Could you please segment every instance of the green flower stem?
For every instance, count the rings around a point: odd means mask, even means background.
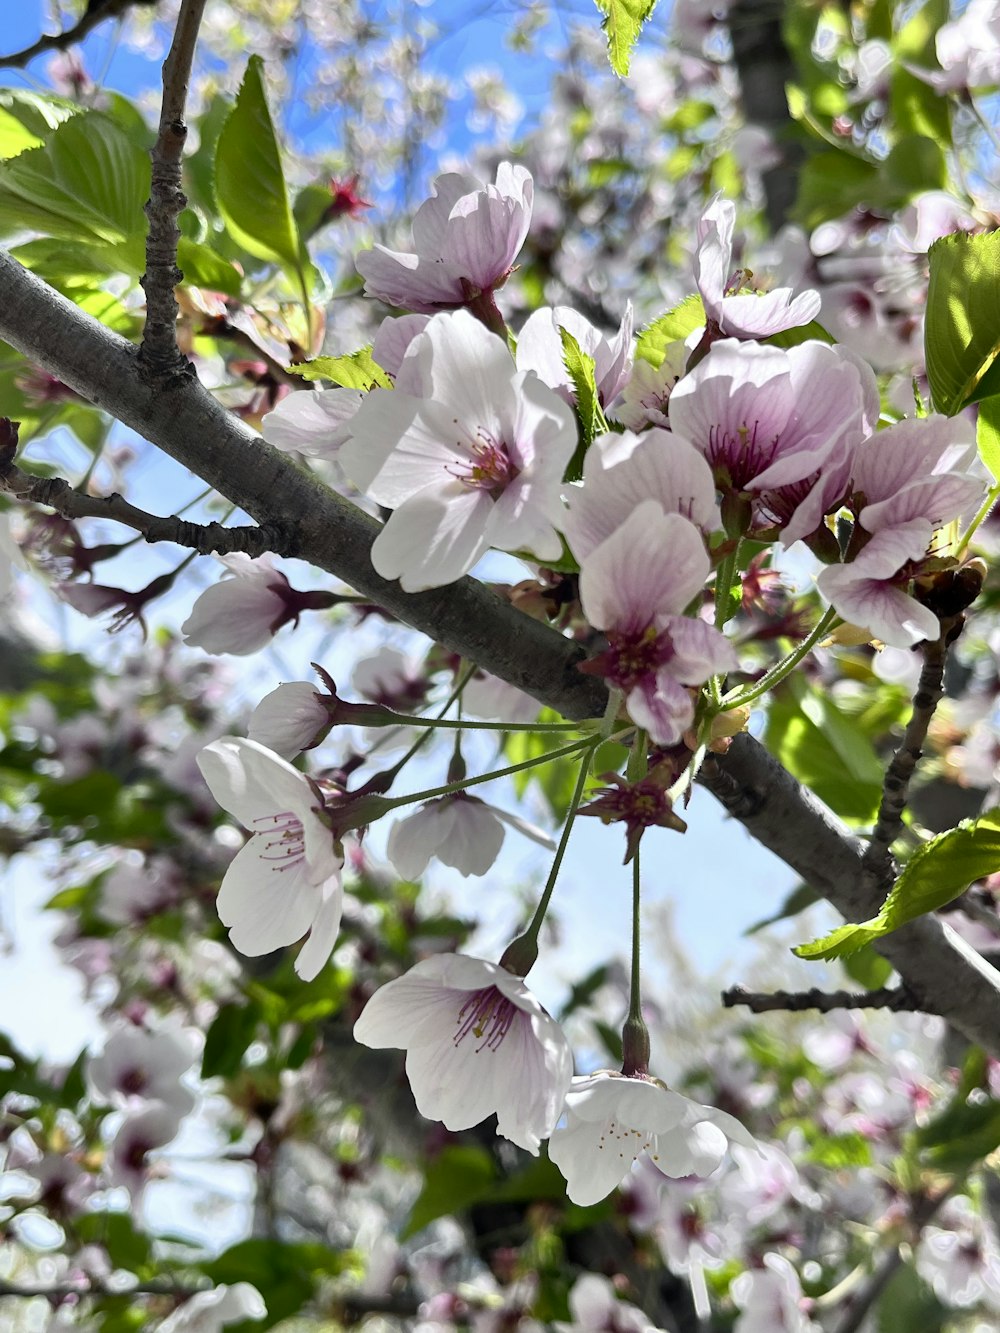
[[[434,727],[442,724],[443,717],[460,697],[462,692],[476,670],[475,664],[470,664],[462,673],[452,691],[440,709],[435,719],[420,719],[425,729],[401,759],[386,774],[391,784],[409,761],[413,758],[432,736]],[[386,740],[410,724],[410,719],[400,714],[402,720],[399,728],[393,728],[385,733]]]
[[[554,751],[498,770],[401,797],[387,799],[385,806],[386,810],[449,795],[486,782],[503,777],[577,753],[585,749],[590,753],[599,743],[599,738],[588,737]]]
[[[645,777],[648,770],[648,762],[647,758],[648,740],[647,733],[640,728],[636,733],[627,763],[627,777],[630,782],[639,782]]]
[[[583,794],[589,772],[592,746],[583,756],[576,784],[555,856],[541,897],[530,924],[521,938],[528,944],[537,947],[537,940],[558,876],[572,829]]]
[[[985,519],[1000,496],[1000,481],[989,490],[986,498],[959,542],[956,549],[956,558],[961,559],[977,529]]]
[[[641,1005],[640,946],[641,935],[640,916],[640,850],[638,846],[632,861],[632,933],[629,1010],[627,1022],[642,1022]]]
[[[764,695],[787,677],[812,650],[820,640],[834,629],[841,621],[834,608],[830,607],[807,637],[796,649],[769,671],[755,685],[732,691],[721,700],[722,711],[742,706]]]
[[[583,730],[581,724],[573,722],[547,723],[517,723],[486,721],[472,721],[465,719],[443,719],[435,717],[399,715],[398,719],[400,727],[407,726],[430,728],[447,728],[463,730],[486,730],[500,732],[525,731],[532,732],[562,732]]]
[[[733,552],[723,558],[716,572],[715,591],[715,627],[721,631],[729,618],[728,614],[731,589],[735,579],[739,550],[738,546]]]

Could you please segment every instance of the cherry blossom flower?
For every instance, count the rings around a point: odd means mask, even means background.
[[[171,1142],[179,1131],[182,1117],[174,1107],[159,1101],[151,1104],[147,1109],[128,1116],[120,1126],[111,1146],[109,1184],[128,1188],[135,1203],[147,1183],[151,1168],[148,1158],[149,1154]]]
[[[518,370],[531,371],[570,403],[574,402],[574,390],[565,362],[560,329],[564,329],[575,338],[582,352],[593,358],[596,388],[601,405],[606,407],[615,401],[631,373],[634,356],[632,337],[633,316],[631,303],[628,303],[617,334],[609,340],[583,316],[570,307],[543,307],[533,312],[518,335],[516,361]]]
[[[373,340],[372,357],[397,383],[400,388],[406,389],[406,382],[398,383],[407,350],[415,337],[426,328],[431,316],[424,314],[411,314],[397,317],[388,316],[382,322]]]
[[[912,65],[906,67],[940,93],[990,87],[1000,82],[1000,19],[995,0],[971,0],[959,18],[940,26],[935,37],[935,48],[940,70],[933,70]]]
[[[122,863],[113,867],[102,883],[98,910],[103,919],[117,925],[133,924],[143,921],[175,904],[180,896],[181,887],[176,864],[169,857],[158,857],[141,864]]]
[[[248,655],[266,646],[284,624],[297,620],[296,592],[284,574],[274,567],[273,557],[269,553],[253,559],[241,552],[219,557],[229,575],[201,593],[181,628],[186,643],[212,654]]]
[[[572,1322],[554,1322],[554,1328],[560,1333],[661,1333],[638,1307],[619,1300],[613,1283],[607,1278],[597,1274],[585,1273],[578,1278],[569,1293],[568,1300]]]
[[[374,653],[358,659],[354,666],[351,683],[355,691],[373,702],[398,711],[408,712],[421,708],[426,700],[429,684],[423,659],[406,653],[390,645],[383,645]]]
[[[558,1118],[572,1075],[572,1054],[561,1028],[545,1011],[521,979],[495,964],[463,955],[443,954],[423,960],[403,976],[385,985],[370,1000],[354,1028],[355,1039],[374,1048],[392,1047],[406,1049],[406,1071],[418,1110],[425,1117],[442,1121],[449,1130],[466,1129],[496,1112],[500,1134],[536,1156],[541,1140],[550,1134]]]
[[[874,637],[891,646],[905,648],[923,639],[936,639],[941,629],[936,614],[910,596],[907,590],[930,545],[935,529],[978,504],[986,490],[978,470],[973,426],[964,419],[936,416],[902,421],[874,435],[855,451],[852,467],[852,484],[860,528],[873,534],[850,562],[825,568],[817,578],[817,586],[844,619],[869,630]]]
[[[160,1102],[182,1118],[194,1108],[195,1098],[180,1080],[191,1068],[196,1055],[190,1039],[186,1034],[165,1031],[149,1032],[137,1026],[119,1029],[109,1037],[102,1052],[88,1063],[88,1078],[98,1096],[124,1108],[137,1100]]]
[[[556,529],[562,523],[561,477],[576,447],[576,428],[570,407],[534,375],[516,372],[505,344],[464,310],[435,317],[412,343],[403,369],[414,368],[406,390],[375,390],[366,398],[355,419],[352,439],[342,448],[342,464],[354,483],[375,501],[394,510],[372,548],[372,564],[384,578],[399,578],[404,591],[417,591],[451,582],[467,572],[487,549],[528,550],[541,560],[558,558],[562,549]],[[419,383],[420,397],[408,391]]]
[[[614,417],[630,431],[640,431],[649,426],[669,427],[669,397],[676,383],[685,373],[689,351],[681,340],[667,346],[662,362],[657,367],[642,358],[636,360],[630,377],[622,392],[621,400],[614,409]]]
[[[738,662],[731,644],[713,626],[681,614],[703,587],[711,565],[702,538],[693,524],[679,514],[665,514],[657,501],[647,500],[608,538],[583,560],[580,577],[581,604],[591,625],[606,632],[608,649],[584,665],[584,670],[601,675],[625,694],[629,715],[658,745],[676,745],[694,719],[694,702],[685,686],[700,685],[717,673],[734,669]]]
[[[806,291],[793,299],[791,289],[782,288],[763,294],[729,294],[733,287],[739,288],[742,282],[731,283],[732,240],[736,209],[734,203],[716,196],[699,222],[697,232],[696,282],[703,301],[707,318],[715,322],[723,334],[738,338],[762,338],[781,331],[807,324],[819,314],[822,300],[816,291]]]
[[[287,760],[310,748],[330,729],[331,717],[316,687],[308,682],[290,682],[281,685],[267,695],[254,709],[248,728],[248,737]]]
[[[755,520],[761,526],[783,525],[782,542],[787,545],[815,530],[825,512],[845,495],[850,472],[851,449],[874,428],[878,413],[878,392],[872,372],[845,350],[811,341],[786,349],[728,339],[715,343],[703,360],[674,387],[670,402],[671,427],[707,458],[722,492],[748,493],[754,498]]]
[[[434,195],[419,207],[412,223],[415,252],[397,252],[380,245],[359,254],[355,265],[365,281],[365,294],[380,299],[389,305],[427,314],[464,305],[482,294],[489,294],[506,280],[526,236],[531,217],[533,186],[529,171],[506,162],[499,165],[495,185],[484,185],[475,178],[458,172],[441,175],[434,182]]]
[[[929,526],[920,519],[877,533],[852,562],[825,568],[817,578],[817,588],[847,622],[867,629],[873,637],[891,646],[908,647],[919,641],[936,639],[941,631],[938,618],[929,608],[920,604],[906,592],[912,578],[912,564],[925,556],[930,533]]]
[[[597,435],[586,455],[582,484],[566,490],[569,511],[562,526],[567,540],[578,561],[582,561],[628,519],[636,507],[645,500],[657,500],[665,513],[679,513],[707,534],[721,526],[712,471],[701,454],[686,439],[656,427],[638,436],[630,431]]]
[[[569,1199],[584,1206],[599,1202],[620,1183],[643,1153],[647,1153],[656,1167],[669,1177],[708,1176],[718,1167],[727,1150],[728,1140],[756,1149],[758,1144],[738,1120],[726,1113],[700,1104],[668,1089],[661,1081],[645,1076],[630,1076],[612,1071],[601,1071],[586,1077],[574,1079],[565,1099],[566,1126],[555,1129],[550,1138],[549,1155],[566,1179]]]
[[[419,879],[433,855],[444,864],[454,867],[464,876],[481,876],[487,872],[498,856],[505,836],[504,823],[515,828],[534,841],[552,850],[555,845],[550,836],[518,816],[492,806],[462,791],[424,803],[412,814],[394,823],[390,831],[387,848],[387,857],[400,875],[409,880]]]
[[[261,429],[266,442],[284,452],[296,452],[307,457],[314,457],[337,463],[341,445],[350,437],[352,421],[365,396],[361,390],[331,387],[314,392],[300,391],[289,394],[261,419]]]
[[[158,1326],[158,1333],[219,1333],[226,1325],[247,1320],[259,1320],[267,1316],[267,1309],[258,1289],[246,1282],[239,1282],[232,1285],[221,1285],[210,1291],[196,1293]]]
[[[305,980],[313,980],[327,960],[339,933],[343,896],[341,880],[342,857],[337,854],[331,830],[321,817],[322,801],[308,778],[254,740],[225,736],[205,747],[198,756],[198,765],[215,799],[253,835],[237,854],[224,877],[216,903],[221,921],[228,927],[233,948],[248,956],[258,956],[294,943],[308,932],[309,936],[295,963],[295,970]]]
[[[735,1278],[730,1289],[733,1300],[742,1312],[734,1325],[734,1333],[811,1333],[818,1328],[805,1314],[802,1307],[805,1300],[798,1275],[791,1263],[782,1255],[772,1252],[763,1257],[764,1268],[749,1268]]]

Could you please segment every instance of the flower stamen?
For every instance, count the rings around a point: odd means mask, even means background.
[[[456,1046],[471,1032],[480,1043],[476,1048],[477,1053],[485,1048],[495,1051],[500,1047],[510,1028],[517,1010],[516,1006],[494,986],[472,993],[460,1009],[457,1020],[458,1030],[453,1039]]]
[[[265,828],[255,828],[255,835],[265,839],[264,848],[258,854],[260,860],[276,862],[272,869],[282,872],[303,862],[305,849],[303,824],[293,812],[280,812],[272,815],[262,816],[253,821],[255,825],[270,825]]]

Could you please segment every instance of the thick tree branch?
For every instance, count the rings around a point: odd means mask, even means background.
[[[147,299],[147,313],[139,357],[142,368],[154,377],[191,372],[190,364],[179,350],[176,339],[177,303],[174,289],[183,276],[176,263],[179,234],[178,217],[188,202],[181,188],[181,163],[187,132],[184,115],[195,46],[206,0],[182,0],[172,43],[162,69],[163,93],[157,139],[153,149],[150,197],[145,207],[149,228],[146,243],[146,271],[141,280]]]
[[[721,997],[724,1008],[747,1007],[754,1013],[777,1011],[798,1012],[814,1010],[826,1013],[840,1009],[888,1009],[892,1011],[921,1011],[922,1007],[904,987],[885,988],[861,993],[845,991],[825,992],[815,988],[801,992],[779,991],[755,993],[738,986],[722,992]]]
[[[262,525],[281,524],[288,537],[283,549],[332,574],[418,630],[573,719],[601,716],[607,699],[603,683],[578,671],[582,648],[524,614],[471,578],[419,595],[408,595],[373,571],[368,555],[379,524],[272,448],[214,400],[194,378],[174,381],[159,391],[144,382],[138,372],[135,347],[100,325],[0,250],[0,337],[198,474]],[[861,881],[862,845],[754,739],[740,735],[725,756],[710,756],[699,779],[755,837],[794,869],[852,921],[872,917],[882,902]],[[937,919],[923,918],[888,937],[881,946],[923,1009],[942,1015],[969,1038],[1000,1058],[1000,975]]]
[[[42,35],[36,42],[20,51],[0,57],[0,68],[23,68],[39,55],[52,51],[60,51],[83,41],[92,30],[109,18],[120,17],[133,5],[154,5],[158,0],[91,0],[86,10],[77,23],[59,33]]]

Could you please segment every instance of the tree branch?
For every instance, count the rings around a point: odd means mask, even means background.
[[[146,243],[146,271],[140,280],[147,297],[146,321],[139,356],[141,368],[154,378],[193,373],[189,362],[177,347],[176,330],[178,307],[174,289],[183,276],[176,263],[179,234],[178,217],[188,202],[181,188],[181,163],[187,132],[184,115],[195,46],[206,0],[182,0],[172,43],[162,69],[163,93],[157,139],[153,149],[150,197],[145,206],[149,227]]]
[[[371,567],[369,552],[380,525],[309,474],[302,471],[219,405],[194,378],[175,380],[157,391],[138,374],[136,348],[91,318],[0,250],[0,337],[199,475],[262,525],[279,524],[288,536],[282,549],[333,575],[413,627],[572,719],[601,716],[608,696],[602,682],[576,670],[584,655],[581,647],[512,606],[472,578],[414,596],[403,593],[397,582],[381,579]],[[860,921],[874,915],[881,902],[861,881],[862,844],[757,742],[745,735],[736,738],[725,756],[709,756],[698,778],[751,833],[831,901],[848,920]],[[970,1039],[1000,1058],[1000,975],[936,918],[922,918],[885,939],[881,947],[924,1010],[942,1015]]]
[[[762,993],[750,992],[739,986],[721,992],[722,1005],[727,1008],[746,1006],[754,1013],[774,1011],[802,1012],[808,1010],[815,1010],[826,1013],[839,1009],[888,1009],[895,1012],[906,1011],[921,1011],[922,1007],[904,987],[886,988],[860,993],[845,991],[824,992],[815,988],[802,992],[777,991]]]
[[[91,0],[86,10],[77,23],[57,34],[44,34],[32,45],[19,51],[0,58],[0,68],[22,68],[38,56],[47,52],[66,50],[69,46],[81,43],[93,29],[109,18],[122,17],[127,9],[135,5],[154,5],[158,0]]]
[[[74,489],[66,479],[34,477],[20,469],[0,454],[0,488],[21,502],[32,502],[51,508],[67,519],[99,518],[120,523],[141,534],[148,543],[169,542],[190,548],[201,554],[243,552],[254,557],[269,551],[283,554],[286,540],[277,525],[225,527],[219,523],[199,524],[175,516],[161,517],[136,508],[117,493],[102,497],[91,496]]]
[[[877,913],[884,897],[866,881],[861,868],[864,846],[820,800],[792,776],[752,736],[738,735],[724,756],[709,755],[697,778],[760,844],[772,851],[836,907],[848,921],[864,921]],[[887,936],[875,946],[893,965],[921,1010],[939,1015],[988,1052],[1000,1058],[1000,973],[938,918],[925,915]]]
[[[937,641],[925,643],[923,650],[923,666],[902,743],[893,756],[885,775],[878,819],[864,854],[862,864],[864,874],[873,887],[887,894],[895,875],[891,848],[902,829],[910,782],[920,758],[931,720],[943,694],[943,680],[952,623],[948,621],[942,625],[942,632]]]

